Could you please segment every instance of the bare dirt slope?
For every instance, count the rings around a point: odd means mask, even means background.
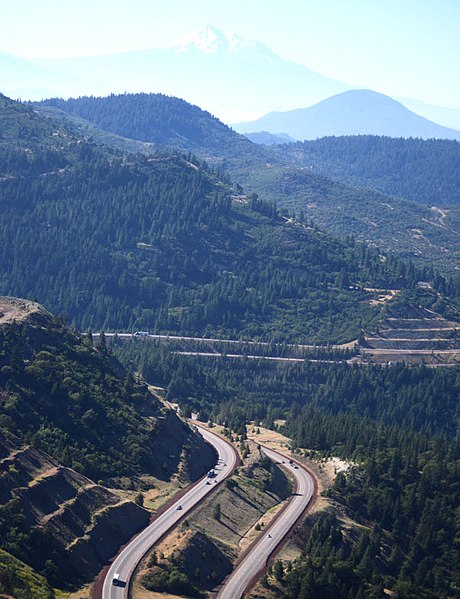
[[[46,312],[39,304],[28,300],[15,298],[12,297],[0,296],[0,325],[13,322],[19,322],[32,315]]]
[[[411,362],[425,362],[431,364],[452,364],[460,362],[460,327],[458,323],[449,320],[437,313],[427,309],[419,309],[413,317],[387,317],[378,329],[365,337],[365,345],[360,349],[363,356],[378,362],[406,361]]]

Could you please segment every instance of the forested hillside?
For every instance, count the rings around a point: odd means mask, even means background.
[[[347,455],[366,455],[366,430],[373,422],[385,426],[396,426],[403,430],[430,434],[450,440],[455,439],[460,413],[457,397],[460,392],[460,381],[458,368],[432,369],[425,366],[409,367],[402,364],[392,367],[321,363],[277,364],[266,361],[203,358],[175,355],[152,343],[143,344],[135,341],[115,343],[115,352],[127,365],[132,360],[142,371],[147,380],[165,387],[169,398],[178,400],[185,411],[198,412],[205,421],[209,417],[217,421],[226,421],[236,431],[243,421],[263,421],[271,427],[278,418],[283,418],[292,410],[292,433],[294,438],[309,431],[309,442],[314,449],[324,450],[329,446],[340,453],[341,442]],[[318,426],[320,414],[331,414],[330,431]],[[309,410],[303,421],[299,417],[302,409]],[[334,417],[338,424],[331,424]]]
[[[379,251],[348,240],[339,242],[302,221],[280,216],[276,207],[232,188],[194,158],[122,155],[68,135],[64,142],[49,144],[47,131],[53,122],[26,108],[18,112],[15,102],[5,103],[3,110],[9,128],[17,128],[24,118],[39,129],[42,123],[47,133],[24,146],[20,135],[7,145],[11,155],[0,182],[0,226],[1,250],[0,291],[5,294],[35,298],[82,329],[142,329],[198,335],[244,336],[294,340],[343,341],[353,339],[380,311],[370,303],[374,295],[368,288],[396,288],[413,285],[417,279],[432,279],[433,271],[423,272],[392,257],[384,258]],[[51,170],[42,163],[50,147],[55,148],[62,162]],[[23,176],[23,159],[33,166],[34,174]],[[58,139],[59,128],[50,135],[52,140]]]
[[[140,93],[132,94],[111,95],[107,97],[84,97],[65,100],[57,98],[47,100],[34,104],[39,108],[43,106],[58,108],[73,116],[80,117],[102,129],[127,138],[153,143],[156,149],[173,148],[177,150],[197,152],[222,157],[232,157],[252,154],[262,156],[263,150],[243,136],[235,132],[209,113],[181,99],[161,94],[152,94]]]
[[[171,423],[164,420],[164,406],[152,397],[145,386],[136,384],[133,378],[106,350],[104,340],[94,348],[90,337],[81,337],[67,328],[59,318],[53,318],[36,304],[0,297],[0,337],[1,433],[18,446],[29,443],[48,453],[61,463],[97,480],[117,476],[151,473],[158,477],[169,477],[176,470],[183,443],[189,443],[194,434],[174,416]],[[168,449],[162,446],[162,431],[169,428],[169,432],[176,441],[176,460],[166,464]]]
[[[129,538],[148,523],[150,514],[129,499],[126,489],[142,489],[154,480],[169,481],[176,476],[183,485],[202,476],[215,462],[214,451],[175,414],[149,392],[145,384],[137,383],[108,350],[103,337],[94,347],[91,338],[78,335],[35,303],[17,299],[0,297],[0,548],[0,572],[11,572],[0,577],[0,591],[9,592],[18,597],[32,597],[36,586],[37,597],[53,597],[45,583],[7,555],[23,561],[60,588],[90,580]],[[112,489],[124,489],[126,493],[118,495]]]
[[[460,204],[460,145],[459,141],[434,139],[429,140],[396,138],[362,135],[358,136],[326,137],[312,141],[301,142],[281,146],[272,151],[287,164],[308,167],[316,172],[348,185],[369,188],[391,195],[403,197],[428,206],[448,207]]]
[[[460,253],[459,230],[460,213],[454,202],[457,197],[458,143],[441,140],[397,139],[369,136],[320,139],[316,141],[272,147],[262,147],[237,134],[206,112],[181,100],[157,94],[125,94],[104,98],[51,99],[35,105],[39,111],[59,116],[60,122],[82,135],[125,151],[151,154],[155,149],[170,150],[174,148],[192,151],[230,176],[248,192],[258,194],[260,198],[313,220],[333,234],[344,238],[350,234],[425,265],[432,265],[449,275],[455,274]]]
[[[460,461],[460,447],[458,433],[458,414],[454,419],[455,427],[444,441],[427,427],[422,435],[410,433],[401,422],[398,412],[394,413],[391,427],[374,426],[361,418],[327,417],[304,407],[303,415],[288,419],[287,428],[300,446],[320,448],[360,459],[360,463],[345,475],[338,475],[331,494],[338,505],[346,508],[347,514],[365,525],[358,540],[353,541],[342,523],[324,514],[304,548],[306,557],[286,577],[287,597],[384,597],[384,589],[391,589],[392,596],[402,599],[445,599],[457,596],[459,585],[458,506],[460,499],[458,484]],[[409,392],[423,401],[425,407],[431,406],[432,392],[419,389],[415,385]],[[438,381],[448,393],[458,386],[458,368],[453,380]],[[362,433],[353,439],[353,419]],[[428,413],[429,424],[437,421],[434,412]],[[450,412],[445,420],[450,423]],[[413,405],[412,414],[418,409]]]
[[[242,162],[235,169],[235,174],[245,189],[271,201],[276,200],[279,207],[310,219],[332,234],[342,237],[352,234],[358,240],[364,240],[422,265],[432,265],[448,276],[458,277],[457,267],[460,256],[459,226],[460,216],[458,208],[446,209],[426,205],[360,187],[352,187],[318,174],[309,167],[291,167],[272,163],[260,164],[259,168],[247,167]]]

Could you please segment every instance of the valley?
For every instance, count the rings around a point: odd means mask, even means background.
[[[17,599],[53,599],[68,594],[95,598],[175,596],[238,596],[248,587],[247,596],[269,598],[452,599],[458,591],[456,508],[459,454],[458,430],[460,381],[457,141],[388,138],[371,135],[262,146],[233,131],[205,110],[164,94],[139,93],[26,103],[0,98],[0,594]]]

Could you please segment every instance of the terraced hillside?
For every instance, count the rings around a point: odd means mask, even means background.
[[[386,317],[381,326],[375,331],[365,337],[365,344],[361,351],[365,356],[371,356],[374,361],[391,361],[403,359],[407,361],[416,362],[444,363],[449,364],[460,362],[460,324],[447,319],[434,311],[420,308],[417,317]]]
[[[55,579],[58,571],[61,580],[85,580],[94,575],[124,542],[148,523],[150,516],[149,512],[131,501],[123,500],[110,491],[71,469],[64,467],[44,452],[30,446],[17,449],[4,439],[0,439],[0,450],[2,457],[0,461],[0,513],[2,538],[7,549],[16,552],[22,540],[14,540],[18,530],[28,538],[22,549],[23,558],[36,569]]]
[[[0,548],[45,576],[51,585],[67,588],[92,578],[118,549],[149,521],[150,513],[132,501],[141,491],[174,482],[177,487],[199,478],[214,464],[214,452],[210,447],[142,384],[137,383],[107,349],[103,340],[94,346],[90,338],[78,335],[36,303],[21,299],[0,297]],[[0,594],[7,589],[0,578]]]

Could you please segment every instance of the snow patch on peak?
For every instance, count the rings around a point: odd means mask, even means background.
[[[201,29],[190,34],[181,40],[175,48],[180,53],[195,49],[207,54],[214,54],[224,50],[234,52],[241,49],[254,46],[255,42],[243,40],[233,32],[225,32],[213,26],[208,26]]]

